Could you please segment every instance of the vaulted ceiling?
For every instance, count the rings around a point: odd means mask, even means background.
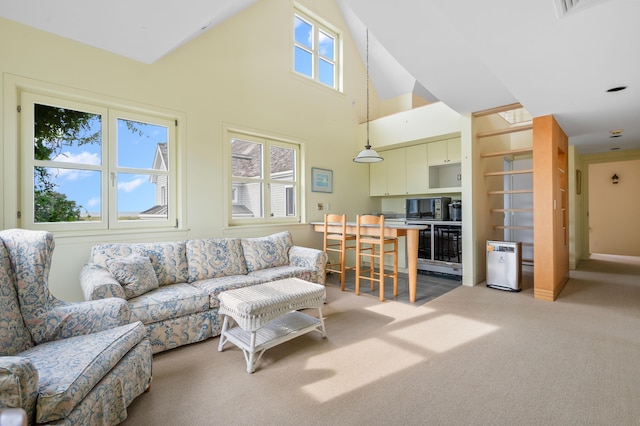
[[[640,1],[636,0],[396,0],[392,2],[364,0],[336,0],[361,54],[365,52],[365,29],[370,31],[369,62],[371,79],[380,98],[387,99],[414,91],[431,100],[440,100],[460,113],[469,113],[519,102],[534,116],[553,114],[582,155],[614,149],[640,149],[640,26],[636,23],[640,15]],[[258,0],[187,0],[180,2],[165,0],[113,0],[109,2],[23,0],[0,4],[0,16],[146,63],[151,63]],[[623,130],[621,137],[612,138],[610,130]],[[626,85],[626,90],[610,93],[608,89]],[[575,5],[566,15],[561,5]]]

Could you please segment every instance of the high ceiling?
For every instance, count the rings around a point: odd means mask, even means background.
[[[534,116],[553,114],[580,153],[585,154],[608,151],[613,148],[640,149],[640,27],[640,0],[396,0],[392,2],[364,0],[336,0],[361,54],[365,51],[365,28],[370,30],[369,61],[371,79],[380,97],[386,99],[414,91],[431,100],[441,100],[456,111],[464,114],[519,102]],[[113,0],[109,2],[23,0],[0,3],[0,16],[146,63],[151,63],[258,0],[185,0],[181,2],[166,0]],[[559,2],[574,4],[574,8],[565,15],[560,12]],[[626,90],[608,94],[607,89],[626,85]],[[612,139],[609,131],[623,129],[622,136]]]

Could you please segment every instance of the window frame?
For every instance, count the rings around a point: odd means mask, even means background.
[[[227,212],[227,222],[229,226],[246,226],[264,224],[296,224],[301,223],[303,202],[302,197],[303,168],[302,163],[302,143],[262,134],[233,129],[227,129],[225,139],[225,163],[227,170],[226,176],[227,200],[228,205]],[[259,178],[233,177],[233,163],[232,141],[236,139],[252,143],[260,144],[262,148],[262,176]],[[233,201],[239,198],[233,184],[237,181],[256,183],[260,182],[262,186],[261,196],[262,200],[262,217],[233,218]],[[273,146],[281,147],[294,150],[294,178],[290,180],[272,178],[270,171],[270,148]],[[284,197],[286,200],[289,190],[286,188],[293,187],[293,193],[296,201],[294,215],[288,215],[290,208],[285,204],[285,216],[271,217],[272,208],[271,203],[272,199],[271,188],[271,182],[285,187]]]
[[[342,67],[343,43],[343,35],[337,28],[315,14],[308,9],[299,4],[294,4],[291,22],[292,26],[291,33],[291,67],[293,74],[315,82],[322,87],[334,90],[338,92],[343,92],[343,71]],[[320,62],[328,59],[320,54],[319,32],[323,32],[334,39],[334,57],[333,61],[334,69],[334,84],[331,86],[321,81],[319,72]],[[313,38],[312,49],[300,44],[296,41],[295,32],[295,21],[296,17],[306,22],[312,26]],[[312,76],[296,71],[296,48],[298,47],[312,54]]]
[[[184,188],[184,180],[180,174],[184,168],[181,164],[184,155],[183,138],[184,132],[177,123],[186,121],[182,113],[125,103],[92,94],[88,95],[69,91],[53,90],[49,87],[25,85],[17,85],[17,100],[19,107],[18,122],[20,146],[18,150],[21,154],[17,174],[20,178],[17,187],[19,197],[18,208],[18,217],[23,228],[83,234],[88,231],[96,233],[124,230],[167,230],[184,229],[185,224],[180,224],[184,215],[183,209],[185,193]],[[111,173],[125,172],[139,169],[118,167],[117,162],[117,125],[118,119],[137,121],[167,127],[168,161],[168,171],[144,169],[145,175],[166,175],[168,179],[169,194],[167,219],[118,221],[117,195],[118,191],[117,185],[111,178]],[[37,104],[66,108],[102,115],[101,128],[102,137],[100,165],[58,163],[48,160],[35,160],[33,155],[34,129],[34,106]],[[52,222],[40,223],[35,221],[34,212],[34,166],[55,167],[57,164],[71,169],[100,171],[101,221]]]

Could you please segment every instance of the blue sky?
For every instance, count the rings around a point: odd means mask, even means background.
[[[167,141],[167,128],[158,125],[135,122],[135,126],[142,134],[130,131],[127,127],[124,120],[118,118],[117,145],[117,159],[119,167],[127,167],[150,171],[153,165],[157,144]],[[84,170],[74,168],[66,169],[48,169],[53,180],[58,186],[57,191],[66,194],[68,198],[81,205],[83,214],[90,213],[95,216],[101,210],[101,172]],[[135,213],[143,211],[155,205],[155,185],[149,181],[150,175],[142,173],[119,173],[117,178],[118,196],[118,211],[124,213]],[[56,155],[52,156],[52,160],[78,164],[99,165],[108,158],[108,153],[102,153],[103,144],[87,144],[80,146],[76,142],[72,145],[64,145]],[[100,130],[101,123],[98,118],[92,122],[91,129],[88,133],[92,133]]]

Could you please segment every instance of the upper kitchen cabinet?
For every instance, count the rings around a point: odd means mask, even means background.
[[[400,148],[380,152],[380,155],[384,158],[383,162],[370,164],[370,196],[376,196],[403,195],[407,193],[407,183],[405,171],[406,162],[405,159],[405,148]]]
[[[428,151],[427,144],[420,144],[422,145],[417,145],[406,147],[405,157],[406,159],[406,184],[407,194],[424,194],[428,192],[429,188],[429,171],[427,166],[428,162]]]
[[[428,165],[436,165],[454,163],[461,163],[461,142],[460,138],[454,138],[450,139],[428,143]]]

